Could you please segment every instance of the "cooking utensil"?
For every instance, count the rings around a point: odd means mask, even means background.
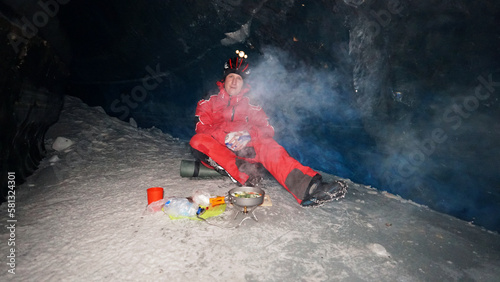
[[[260,205],[263,203],[264,199],[265,192],[261,189],[257,187],[239,187],[229,190],[227,197],[227,201],[237,206],[242,207],[255,207]],[[241,195],[241,194],[252,195],[256,195],[258,196],[251,197],[237,196],[238,194]]]

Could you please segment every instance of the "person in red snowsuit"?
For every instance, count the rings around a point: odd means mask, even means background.
[[[324,183],[320,174],[309,167],[303,165],[289,155],[285,149],[274,140],[274,129],[269,123],[268,117],[261,107],[252,105],[246,95],[251,87],[243,82],[249,72],[249,67],[244,58],[237,57],[229,60],[225,65],[224,78],[218,82],[219,92],[208,99],[199,101],[195,113],[199,120],[196,125],[196,133],[189,142],[194,154],[204,165],[230,177],[233,181],[245,186],[257,186],[262,178],[260,167],[263,166],[302,206],[313,206],[344,197],[347,186],[345,182],[337,181],[330,183]]]

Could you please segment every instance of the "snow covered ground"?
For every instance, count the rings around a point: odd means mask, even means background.
[[[0,247],[2,262],[1,281],[93,281],[98,280],[151,281],[155,280],[176,281],[459,281],[500,281],[500,236],[449,216],[438,213],[393,195],[351,182],[347,198],[318,208],[301,208],[289,194],[273,179],[265,179],[263,188],[272,199],[272,206],[258,207],[254,212],[260,221],[246,220],[237,228],[233,228],[242,218],[233,219],[237,208],[229,207],[223,215],[209,219],[215,225],[193,220],[172,220],[161,212],[149,214],[145,211],[147,203],[146,188],[159,186],[165,188],[165,196],[190,196],[197,190],[207,191],[212,195],[224,195],[235,186],[228,178],[192,179],[179,177],[179,166],[182,159],[192,159],[187,142],[173,138],[155,129],[138,129],[130,124],[108,116],[99,108],[90,108],[75,97],[66,97],[65,107],[58,122],[46,135],[48,154],[34,175],[16,190],[15,229],[9,228],[7,202],[0,206],[5,227],[0,230]],[[65,137],[75,144],[61,151],[52,150],[52,146],[57,137]],[[9,246],[9,239],[14,237],[16,246]],[[9,264],[15,254],[14,265]]]

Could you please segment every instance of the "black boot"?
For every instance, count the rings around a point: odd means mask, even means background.
[[[245,183],[244,185],[246,186],[253,187],[257,187],[262,181],[263,179],[264,169],[261,163],[251,163],[241,159],[237,159],[236,164],[239,170],[244,173],[248,175],[249,175],[249,177]]]
[[[321,206],[325,203],[344,198],[347,191],[347,185],[344,181],[336,180],[330,183],[322,182],[320,174],[319,177],[314,177],[309,186],[308,191],[306,195],[302,201],[301,205],[305,207]]]
[[[223,176],[230,176],[224,169],[209,157],[205,154],[193,148],[191,148],[192,154],[197,160],[204,163],[209,165],[213,167],[213,169]]]

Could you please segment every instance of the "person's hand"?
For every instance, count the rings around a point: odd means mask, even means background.
[[[251,138],[247,131],[240,131],[238,132],[232,132],[227,135],[225,140],[226,146],[230,149],[234,151],[238,151],[242,149],[247,145]]]

